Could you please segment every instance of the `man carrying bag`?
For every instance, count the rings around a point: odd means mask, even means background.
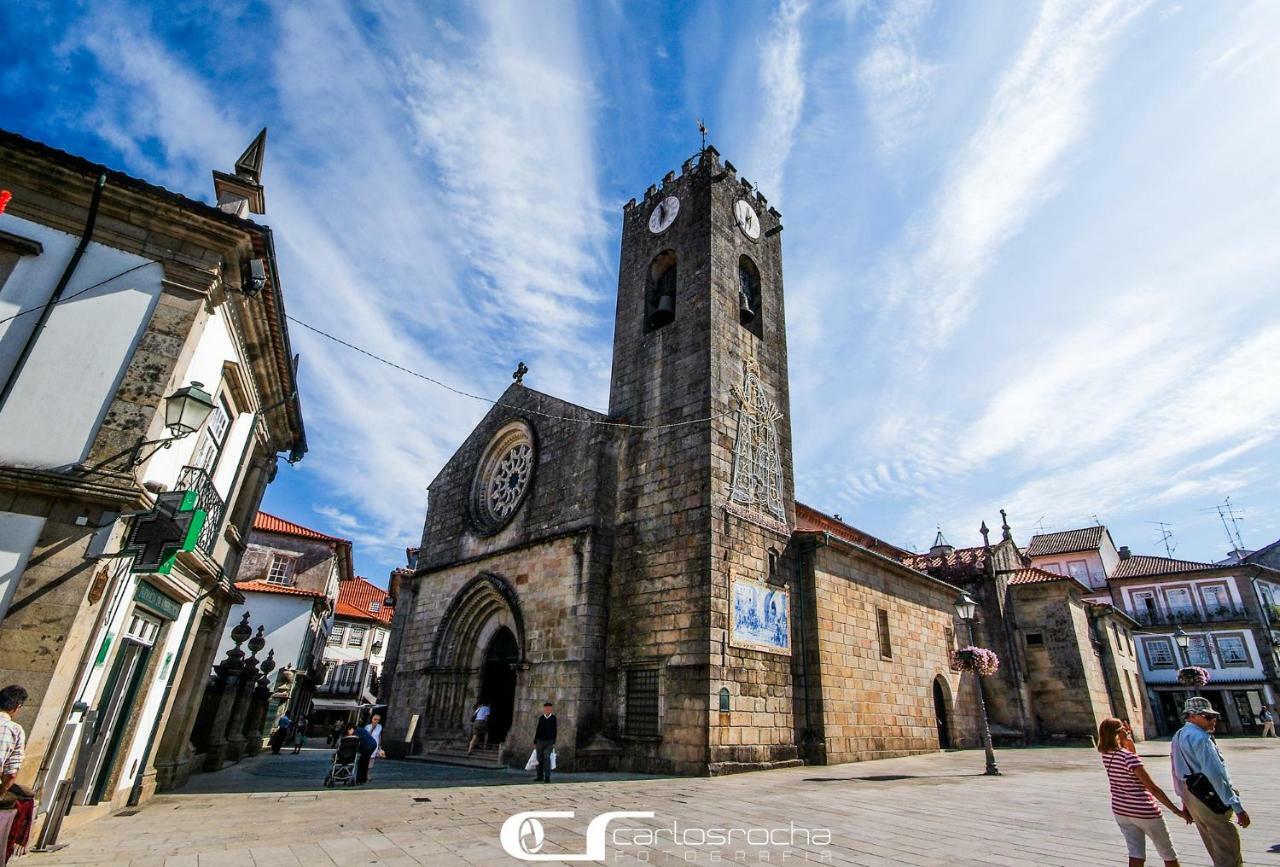
[[[1188,698],[1183,709],[1184,725],[1174,736],[1171,743],[1171,759],[1174,787],[1189,812],[1215,867],[1236,867],[1243,864],[1238,830],[1231,824],[1230,816],[1233,811],[1240,827],[1248,828],[1250,820],[1228,775],[1225,764],[1212,736],[1220,716],[1205,697]]]

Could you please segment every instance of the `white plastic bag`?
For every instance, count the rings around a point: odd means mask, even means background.
[[[525,770],[535,770],[538,766],[537,752],[536,748],[531,754],[525,766]],[[554,760],[551,765],[554,767]]]
[[[550,752],[549,761],[550,769],[554,770],[557,766],[557,757],[556,752],[553,748]]]

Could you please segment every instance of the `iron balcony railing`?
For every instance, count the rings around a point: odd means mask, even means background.
[[[197,544],[202,552],[212,555],[225,510],[225,503],[214,487],[212,479],[204,469],[192,466],[184,466],[178,476],[177,489],[197,492],[196,508],[206,511],[206,519]]]
[[[1155,612],[1147,611],[1129,612],[1142,626],[1174,626],[1184,624],[1194,624],[1238,621],[1249,619],[1249,615],[1245,609],[1233,606],[1219,606],[1208,610],[1191,612],[1182,611],[1168,612]]]

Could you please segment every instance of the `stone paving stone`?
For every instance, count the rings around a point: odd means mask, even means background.
[[[547,852],[581,852],[586,821],[607,809],[656,811],[655,819],[629,822],[630,827],[670,828],[674,818],[683,827],[774,827],[789,823],[833,829],[831,847],[799,845],[790,850],[788,864],[818,863],[884,865],[1100,865],[1124,862],[1123,841],[1108,809],[1106,783],[1095,753],[1086,749],[1052,748],[1000,752],[1005,777],[987,778],[973,770],[980,753],[947,753],[861,764],[785,770],[718,778],[572,781],[538,788],[501,772],[489,772],[473,787],[431,777],[431,765],[405,770],[385,762],[383,778],[395,778],[388,787],[308,794],[318,797],[279,800],[281,776],[240,771],[235,794],[230,780],[221,781],[219,794],[163,795],[129,818],[106,818],[64,835],[68,849],[30,856],[30,864],[171,864],[189,867],[213,863],[288,867],[292,864],[512,864],[496,842],[503,820],[519,811],[541,809],[573,810],[574,819],[546,819]],[[1275,863],[1270,847],[1280,839],[1271,829],[1280,827],[1280,790],[1273,783],[1280,743],[1224,739],[1223,750],[1255,823],[1242,834],[1248,863]],[[651,864],[683,864],[685,851],[665,836],[653,847],[619,847],[614,865],[641,864],[633,855],[649,855]],[[1196,831],[1176,819],[1168,824],[1184,867],[1209,867]],[[1156,782],[1168,787],[1167,743],[1145,743],[1141,748]],[[304,762],[285,769],[301,778],[310,774]],[[424,775],[421,786],[410,787],[409,771]],[[278,801],[265,810],[259,794],[272,794]],[[891,781],[867,780],[879,776],[901,776]]]

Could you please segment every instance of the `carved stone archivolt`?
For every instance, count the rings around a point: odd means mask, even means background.
[[[758,364],[752,359],[744,363],[742,388],[734,387],[731,392],[737,403],[737,428],[732,469],[732,476],[728,508],[731,512],[753,514],[785,525],[786,517],[782,486],[782,472],[777,424],[783,416],[768,397],[760,381]]]
[[[535,444],[530,426],[522,420],[515,420],[505,425],[495,434],[477,466],[470,499],[471,515],[478,529],[485,534],[495,533],[504,527],[516,513],[528,492],[532,479],[536,458]]]

